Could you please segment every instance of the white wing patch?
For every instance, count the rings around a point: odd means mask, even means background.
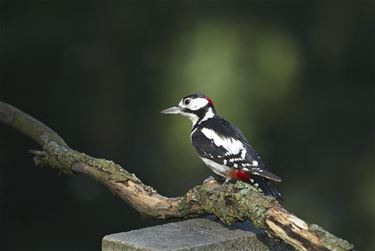
[[[212,140],[215,145],[219,147],[222,146],[227,152],[228,153],[224,155],[235,155],[240,153],[240,151],[245,150],[245,155],[246,154],[246,150],[244,148],[243,144],[240,141],[233,138],[227,138],[219,136],[214,130],[206,128],[202,128],[201,131],[206,137]],[[243,153],[242,151],[241,156]]]
[[[241,157],[239,158],[231,158],[230,157],[229,162],[234,162],[241,161],[245,160]]]
[[[246,149],[243,149],[241,152],[241,158],[244,159],[245,159],[246,153],[247,153]]]

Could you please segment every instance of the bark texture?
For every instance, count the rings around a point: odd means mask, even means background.
[[[41,122],[12,106],[0,101],[0,121],[7,124],[28,136],[38,143],[44,149],[40,151],[32,151],[36,165],[41,166],[55,168],[67,174],[85,174],[98,181],[107,187],[116,195],[129,204],[140,213],[148,217],[162,219],[195,217],[207,214],[215,214],[223,223],[230,224],[240,221],[250,220],[254,225],[267,231],[271,236],[281,239],[298,250],[353,250],[352,244],[329,233],[317,225],[309,224],[287,211],[273,197],[265,196],[250,185],[242,182],[220,186],[214,179],[207,179],[203,184],[190,189],[184,196],[173,198],[164,197],[151,187],[144,184],[135,175],[130,173],[120,166],[112,161],[92,157],[70,148],[58,134]]]

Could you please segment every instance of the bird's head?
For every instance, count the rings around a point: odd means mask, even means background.
[[[178,105],[161,111],[161,113],[166,114],[179,114],[190,119],[194,125],[198,122],[203,121],[215,116],[215,110],[213,102],[210,98],[202,94],[198,93],[199,94],[193,94],[186,96],[182,98]]]

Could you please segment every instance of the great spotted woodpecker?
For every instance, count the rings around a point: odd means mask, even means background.
[[[251,184],[261,189],[265,195],[270,195],[281,200],[281,195],[272,185],[270,181],[281,182],[281,178],[270,172],[266,165],[256,151],[249,143],[241,131],[235,126],[217,115],[215,109],[213,102],[210,98],[202,94],[193,94],[182,98],[178,105],[161,111],[164,114],[179,114],[190,119],[192,123],[191,140],[194,147],[202,161],[216,174],[226,179],[225,183],[232,180],[240,180]]]

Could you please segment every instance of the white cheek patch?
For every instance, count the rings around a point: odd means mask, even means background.
[[[239,141],[233,138],[227,138],[221,137],[213,130],[207,128],[203,128],[201,131],[206,137],[212,140],[213,140],[214,144],[219,147],[222,146],[227,151],[228,155],[235,155],[239,153],[240,151],[244,149],[243,144]]]
[[[184,105],[181,100],[180,105],[181,106],[187,108],[194,111],[198,110],[206,106],[209,102],[207,99],[203,98],[194,98],[196,99],[192,99],[188,105]]]
[[[188,113],[182,112],[180,114],[185,117],[186,117],[192,121],[192,122],[194,126],[197,122],[199,118],[198,117],[198,116],[192,113]]]

